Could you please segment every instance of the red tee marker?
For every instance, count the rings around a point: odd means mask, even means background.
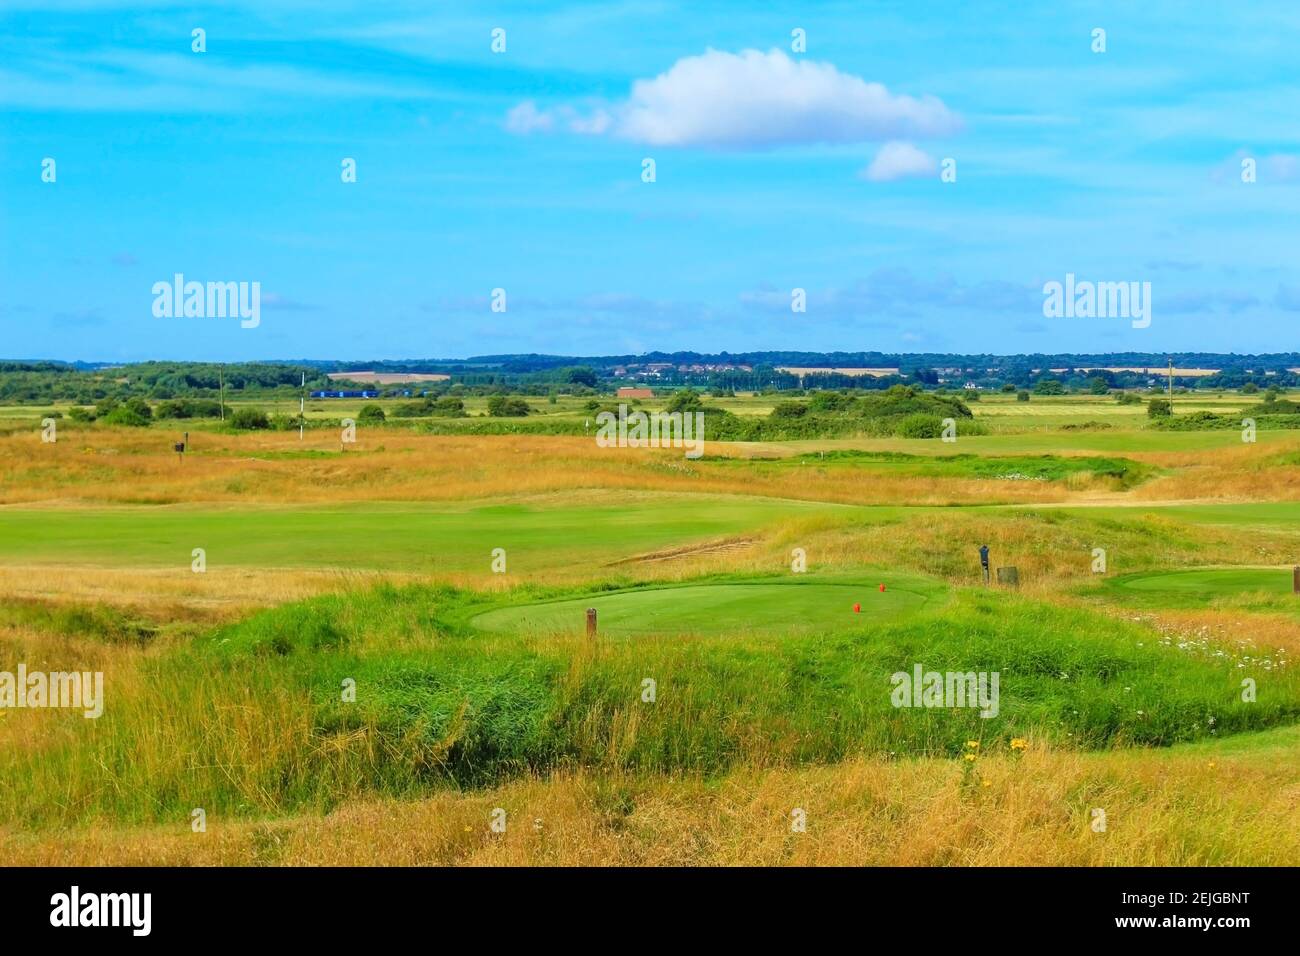
[[[879,586],[879,591],[883,593],[886,589],[885,583],[881,583]]]
[[[853,606],[853,611],[856,613],[860,613],[861,607],[860,603],[855,603]]]

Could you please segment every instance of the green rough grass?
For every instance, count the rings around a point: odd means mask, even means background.
[[[737,633],[699,638],[645,637],[592,642],[580,634],[543,636],[484,632],[468,623],[485,607],[485,596],[446,588],[382,586],[365,592],[326,596],[269,610],[152,659],[135,690],[119,693],[109,681],[107,713],[96,722],[68,718],[65,733],[42,747],[0,753],[0,821],[36,826],[104,819],[129,823],[184,818],[194,805],[240,817],[326,809],[365,795],[413,796],[435,788],[485,785],[525,773],[577,767],[711,775],[734,769],[835,761],[854,754],[957,755],[969,739],[1000,747],[1013,737],[1031,735],[1065,748],[1098,749],[1126,745],[1160,746],[1288,724],[1300,714],[1300,683],[1288,670],[1242,671],[1231,651],[1164,646],[1148,627],[1001,592],[965,591],[943,606],[906,617],[795,633]],[[919,663],[927,670],[1000,672],[1000,714],[983,720],[974,709],[898,709],[891,706],[889,676]],[[565,597],[586,600],[591,592],[525,589],[498,599],[501,606]],[[1258,703],[1239,700],[1243,673],[1259,681]],[[657,682],[655,703],[642,701],[646,678]],[[355,680],[355,703],[340,696],[346,679]]]

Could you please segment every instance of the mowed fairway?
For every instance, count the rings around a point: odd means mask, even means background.
[[[637,589],[583,598],[509,606],[478,614],[469,623],[486,631],[526,633],[559,633],[585,628],[585,608],[597,610],[600,634],[612,636],[830,633],[894,619],[917,611],[942,588],[937,583],[912,576],[884,575],[852,582],[840,580],[760,580]],[[883,592],[878,589],[879,582],[887,585]]]
[[[182,506],[51,509],[0,509],[0,562],[190,568],[192,549],[204,548],[207,566],[337,568],[427,572],[488,570],[494,549],[505,549],[509,572],[547,571],[580,561],[596,566],[663,549],[755,532],[793,517],[854,511],[846,506],[772,499],[674,494],[627,495],[626,504],[577,504],[571,495],[563,503],[476,505],[357,503],[334,507],[196,507]]]

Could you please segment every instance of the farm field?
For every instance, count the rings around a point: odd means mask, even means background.
[[[356,446],[340,449],[333,406],[317,413],[330,427],[248,434],[194,422],[184,459],[172,452],[172,428],[61,424],[57,444],[40,442],[38,409],[0,408],[0,655],[36,667],[103,671],[106,709],[97,721],[61,711],[0,709],[0,853],[24,863],[307,864],[1300,864],[1300,673],[1300,596],[1291,593],[1291,567],[1300,562],[1300,436],[1268,430],[1248,445],[1233,431],[1155,431],[1109,399],[1072,396],[1027,410],[993,397],[973,408],[1005,429],[956,441],[894,438],[710,444],[698,461],[671,449],[601,449],[582,435],[426,433],[400,418],[359,430]],[[996,708],[898,706],[891,680],[914,669],[1000,674]],[[983,584],[977,548],[1019,571],[1019,588]],[[529,825],[490,830],[495,808]],[[1071,431],[1061,424],[1105,420],[1112,429]],[[791,833],[792,809],[807,812],[807,832]],[[586,608],[597,609],[597,637],[585,633]],[[207,832],[191,831],[193,809],[204,809]]]

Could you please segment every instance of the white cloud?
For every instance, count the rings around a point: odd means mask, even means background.
[[[511,109],[506,116],[506,129],[514,134],[525,135],[535,131],[548,132],[554,127],[554,120],[552,115],[538,109],[533,101],[529,100],[521,103]]]
[[[890,94],[886,87],[840,71],[833,64],[792,59],[777,48],[767,53],[751,49],[735,54],[709,49],[703,55],[684,57],[655,78],[635,81],[629,99],[581,118],[570,106],[540,116],[552,117],[552,127],[562,124],[574,132],[611,135],[652,145],[741,149],[817,143],[853,143],[905,136],[942,136],[959,130],[961,120],[937,98]]]
[[[910,143],[899,141],[890,141],[883,146],[872,161],[859,175],[872,182],[887,182],[905,178],[928,177],[934,176],[937,170],[937,164],[934,158]]]

